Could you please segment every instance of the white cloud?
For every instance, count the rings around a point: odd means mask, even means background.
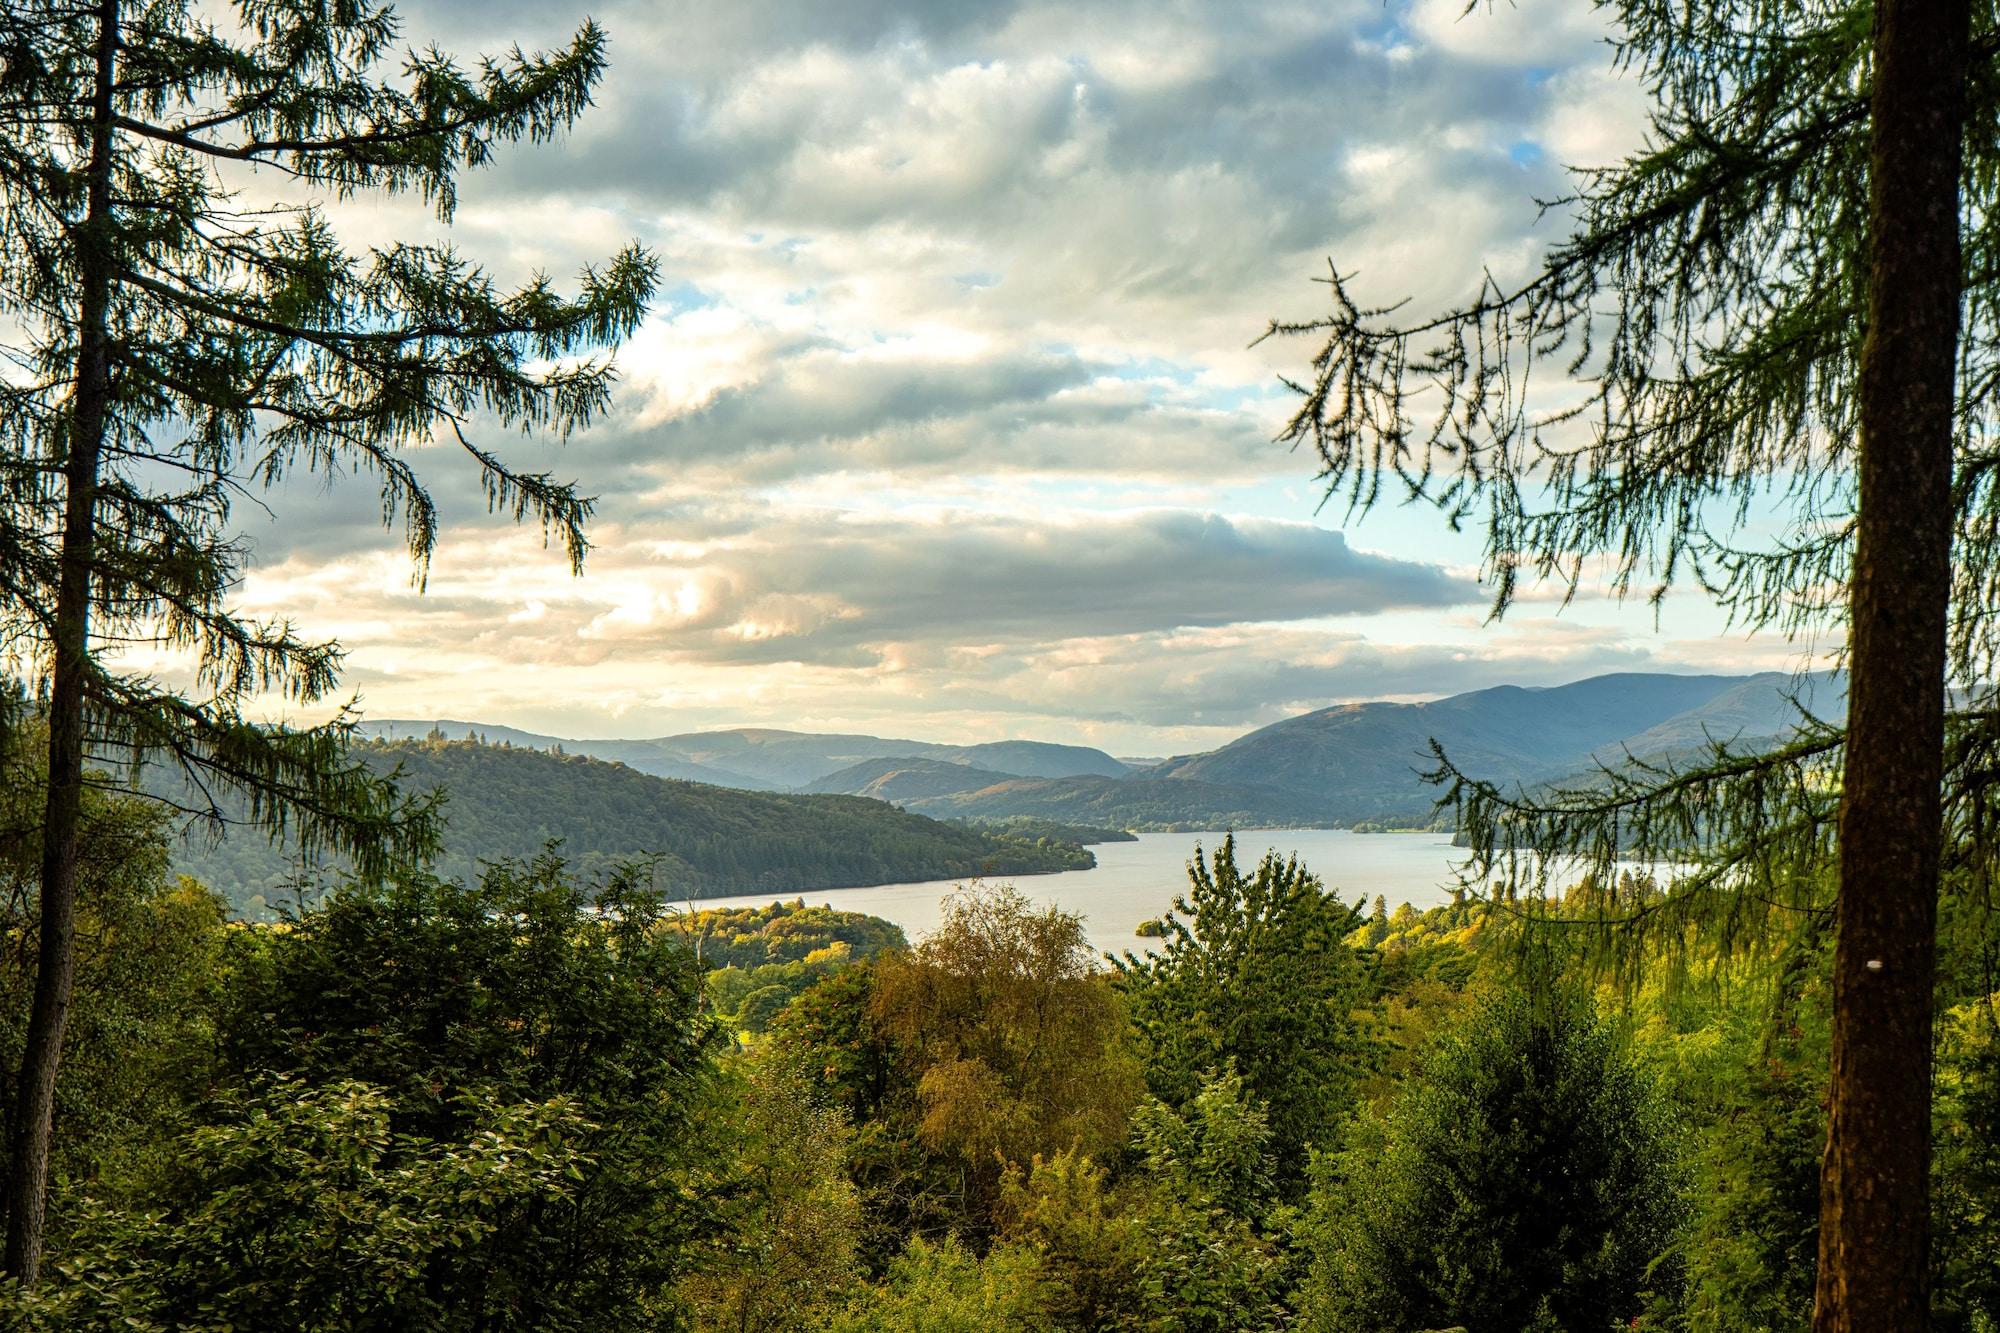
[[[749,721],[955,735],[1068,733],[1138,750],[1177,748],[1338,698],[1435,693],[1511,679],[1541,683],[1618,665],[1698,666],[1712,642],[1599,623],[1479,630],[1477,591],[1406,521],[1377,554],[1310,519],[1310,461],[1269,443],[1290,404],[1273,377],[1303,370],[1303,343],[1248,345],[1270,318],[1312,316],[1328,255],[1372,297],[1431,306],[1466,296],[1482,271],[1522,272],[1561,228],[1532,202],[1562,192],[1564,162],[1596,163],[1634,143],[1643,119],[1636,85],[1610,76],[1601,20],[1584,0],[1521,0],[1463,12],[1462,0],[1230,3],[1208,0],[696,0],[672,6],[616,0],[594,11],[611,32],[613,68],[578,132],[548,151],[517,147],[464,187],[459,243],[504,274],[566,273],[637,235],[662,258],[662,303],[618,357],[624,380],[611,418],[560,455],[514,441],[509,455],[601,494],[598,547],[581,582],[524,536],[496,531],[463,468],[442,474],[447,534],[428,597],[417,597],[366,493],[288,494],[285,523],[251,528],[264,564],[245,596],[343,639],[375,713],[454,711],[558,731],[662,731]],[[408,34],[460,46],[561,39],[577,16],[545,4],[427,0],[410,8]],[[361,241],[428,224],[401,204],[334,212]],[[1250,515],[1215,497],[1263,485],[1269,510]]]

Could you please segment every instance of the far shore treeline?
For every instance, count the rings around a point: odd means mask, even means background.
[[[442,847],[433,863],[438,873],[476,879],[481,861],[531,858],[551,842],[582,872],[596,875],[619,861],[644,862],[647,881],[677,899],[951,879],[991,878],[1090,868],[1093,855],[1048,826],[985,828],[937,821],[859,797],[744,791],[653,777],[612,762],[470,741],[374,741],[352,751],[375,773],[396,774],[407,789],[444,791]],[[174,849],[176,867],[224,891],[233,911],[259,918],[316,898],[347,869],[338,861],[303,862],[295,848],[240,827],[217,840],[196,823]],[[164,773],[154,789],[185,799]]]

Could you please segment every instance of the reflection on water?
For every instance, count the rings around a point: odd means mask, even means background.
[[[1033,900],[1083,915],[1094,945],[1115,953],[1145,944],[1132,933],[1139,922],[1162,915],[1187,885],[1186,865],[1197,845],[1212,848],[1222,840],[1222,833],[1148,833],[1131,842],[1095,846],[1096,869],[1017,878],[1012,881]],[[1447,901],[1455,867],[1466,854],[1441,833],[1358,834],[1345,830],[1264,830],[1238,833],[1238,864],[1252,866],[1267,848],[1298,858],[1346,901],[1384,895],[1391,908],[1405,901],[1422,908]],[[938,924],[941,902],[961,881],[932,881],[923,883],[699,900],[697,906],[760,905],[778,897],[796,897],[889,919],[914,940]]]

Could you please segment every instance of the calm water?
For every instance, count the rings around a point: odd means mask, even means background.
[[[1139,922],[1162,915],[1187,885],[1186,865],[1197,844],[1211,848],[1221,843],[1222,833],[1148,833],[1131,842],[1095,846],[1096,869],[1019,877],[1012,881],[1033,900],[1082,914],[1096,948],[1116,952],[1143,944],[1132,932]],[[1447,901],[1453,867],[1465,854],[1451,846],[1448,835],[1422,833],[1358,834],[1345,830],[1281,830],[1238,833],[1238,865],[1252,866],[1267,848],[1297,857],[1345,900],[1384,895],[1392,908],[1404,901],[1423,908]],[[942,900],[963,882],[947,880],[816,892],[803,895],[808,902],[867,913],[895,922],[914,941],[940,921]],[[749,906],[802,895],[765,894],[698,901],[697,906]]]

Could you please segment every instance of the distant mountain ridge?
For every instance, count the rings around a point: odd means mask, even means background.
[[[1462,771],[1504,785],[1530,787],[1581,775],[1599,763],[1686,758],[1718,740],[1751,747],[1774,743],[1800,724],[1799,704],[1827,720],[1838,720],[1844,706],[1844,683],[1838,676],[1773,673],[1745,676],[1616,673],[1554,687],[1499,686],[1422,703],[1365,702],[1322,709],[1261,728],[1211,752],[1176,757],[1114,781],[1083,777],[989,781],[991,774],[882,762],[822,778],[818,789],[865,791],[942,818],[1024,816],[1141,828],[1203,828],[1425,820],[1438,793],[1421,778],[1434,764],[1433,739]]]
[[[1138,769],[1093,748],[1027,740],[955,745],[862,735],[740,728],[640,740],[575,740],[457,721],[389,720],[366,725],[364,733],[418,738],[432,731],[614,760],[651,775],[758,790],[868,796],[939,818],[1000,819],[1022,817],[1123,828],[1177,829],[1422,821],[1437,795],[1419,776],[1434,764],[1430,743],[1437,741],[1463,772],[1506,785],[1528,787],[1564,779],[1625,757],[1685,758],[1715,740],[1755,746],[1776,741],[1799,724],[1793,693],[1813,713],[1836,722],[1844,710],[1844,680],[1836,675],[1771,673],[1746,676],[1613,673],[1552,687],[1498,686],[1419,703],[1361,702],[1321,709],[1260,728],[1210,752],[1175,757]]]
[[[1713,740],[1755,746],[1777,741],[1799,723],[1799,712],[1788,700],[1794,691],[1819,715],[1837,720],[1844,706],[1844,681],[1832,675],[1799,676],[1775,672],[1746,677],[1618,673],[1547,688],[1500,686],[1419,704],[1363,703],[1319,710],[1260,729],[1209,753],[1172,759],[1139,776],[1312,792],[1318,810],[1335,822],[1412,817],[1428,809],[1436,794],[1420,777],[1435,764],[1430,745],[1435,741],[1461,771],[1497,783],[1527,787],[1571,777],[1602,763],[1685,754]]]
[[[482,860],[533,857],[552,840],[588,874],[632,858],[651,858],[654,884],[678,899],[767,892],[780,896],[834,888],[966,877],[1007,876],[1089,868],[1094,858],[1080,847],[935,820],[880,802],[838,794],[811,795],[749,791],[654,777],[627,766],[576,754],[559,755],[498,735],[491,744],[389,740],[360,744],[353,753],[380,773],[401,768],[406,791],[446,791],[444,843],[434,868],[446,876],[474,877]],[[215,887],[243,915],[261,917],[288,900],[287,885],[298,869],[296,853],[253,830],[240,830],[214,844],[198,836],[177,848],[175,867]],[[163,796],[183,796],[163,770],[153,779]]]
[[[490,743],[546,750],[559,746],[565,752],[617,762],[651,775],[756,790],[803,790],[832,773],[874,759],[924,759],[985,768],[1011,776],[1050,778],[1081,776],[1121,777],[1132,770],[1103,751],[1084,746],[1020,740],[957,745],[854,734],[807,733],[769,728],[739,728],[646,739],[582,739],[557,737],[463,720],[383,719],[362,724],[361,735],[394,739],[423,739],[435,729],[451,740],[480,736]]]
[[[863,761],[809,783],[801,790],[818,793],[841,793],[901,803],[905,803],[978,790],[1018,779],[1022,776],[950,761],[925,758],[888,757]]]

